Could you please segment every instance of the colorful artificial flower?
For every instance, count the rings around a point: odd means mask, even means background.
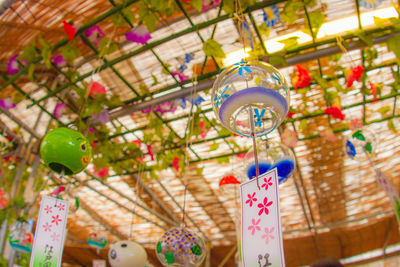
[[[189,63],[194,59],[194,55],[196,54],[192,53],[186,53],[184,57],[184,63]]]
[[[287,119],[288,118],[292,119],[294,114],[296,114],[294,112],[290,111],[289,111],[287,115]]]
[[[244,159],[247,153],[239,153],[241,154],[237,154],[236,156],[242,159]]]
[[[354,81],[356,81],[358,82],[362,76],[363,72],[363,67],[360,65],[357,66],[351,69],[351,74],[348,76],[347,81],[347,87],[351,87],[353,85]]]
[[[94,95],[99,94],[99,95],[106,94],[106,88],[102,85],[99,83],[94,81],[94,82],[91,83],[89,87],[90,87],[89,95],[95,98]]]
[[[203,121],[199,121],[199,126],[201,130],[200,135],[201,138],[205,138],[207,134],[209,131],[209,129],[207,129],[206,125]]]
[[[2,210],[6,208],[8,203],[8,199],[4,196],[4,194],[3,190],[0,189],[0,210]]]
[[[329,141],[333,142],[337,140],[336,136],[331,128],[329,128],[331,127],[327,128],[320,133],[320,136],[325,138]]]
[[[287,146],[293,148],[295,147],[298,141],[297,135],[295,131],[291,130],[288,128],[286,128],[283,132],[281,136],[282,140],[283,143]]]
[[[67,34],[68,39],[71,40],[73,39],[77,32],[77,30],[75,26],[71,23],[69,23],[64,20],[63,22],[64,28],[64,30]]]
[[[240,182],[232,175],[228,175],[224,177],[220,180],[219,185],[220,187],[224,185],[231,184],[240,184]]]
[[[298,64],[296,64],[297,72],[297,74],[295,78],[295,83],[294,87],[295,89],[300,88],[304,88],[309,86],[311,81],[311,78],[309,72],[305,68]]]
[[[94,171],[95,175],[99,177],[104,178],[108,177],[109,173],[108,172],[108,166],[101,167],[98,171],[97,168],[94,164]]]
[[[174,169],[178,172],[180,168],[179,165],[179,161],[182,160],[178,157],[175,157],[172,162],[172,165]]]
[[[278,7],[275,5],[268,7],[263,9],[263,18],[264,22],[267,27],[274,27],[280,20],[280,15]]]
[[[147,114],[151,112],[153,109],[153,107],[148,107],[150,108],[143,109],[140,111],[144,114]]]
[[[4,99],[0,99],[0,107],[4,109],[11,109],[15,107],[16,105],[12,100],[12,98],[10,97]]]
[[[221,1],[222,0],[202,0],[202,11],[206,11],[207,10],[215,7],[219,5]]]
[[[325,109],[324,113],[330,115],[334,118],[340,119],[341,121],[345,119],[345,114],[343,114],[341,109],[339,107],[333,106]]]
[[[347,140],[346,143],[346,154],[351,157],[355,157],[357,153],[354,145],[350,140]]]
[[[84,34],[96,47],[100,41],[105,35],[105,34],[98,25],[94,25],[84,32]]]
[[[133,42],[137,43],[144,44],[150,39],[152,38],[149,32],[145,26],[143,25],[141,25],[126,33],[125,36],[127,40]]]
[[[55,107],[53,114],[57,119],[61,118],[62,114],[63,116],[66,110],[67,110],[67,106],[63,103],[57,103],[57,105]]]
[[[377,90],[376,85],[370,82],[369,81],[370,89],[370,94],[373,95],[373,102],[377,102],[378,101],[377,96]]]
[[[152,161],[154,161],[154,155],[152,151],[152,146],[150,145],[146,145],[147,147],[147,154],[150,155]]]
[[[51,196],[53,196],[51,197],[58,195],[62,192],[65,191],[65,187],[64,186],[60,186],[49,195]]]
[[[54,64],[58,67],[62,67],[66,65],[67,64],[67,60],[60,54],[61,55],[52,56],[51,59],[53,63]]]
[[[176,111],[177,107],[173,105],[173,103],[169,101],[159,104],[154,110],[155,112],[159,112],[162,116],[165,113],[170,112],[172,113]]]
[[[181,82],[185,82],[189,77],[184,74],[180,72],[172,72],[171,74],[174,76],[178,76],[178,78],[180,81]]]
[[[105,124],[110,121],[109,113],[108,110],[105,109],[103,110],[97,114],[93,114],[92,113],[91,118],[94,120],[100,123],[101,124]]]
[[[19,54],[17,54],[10,58],[10,59],[8,63],[7,68],[8,73],[13,75],[18,73],[20,69],[19,70],[18,58]],[[20,60],[20,63],[25,66],[29,65],[28,64],[26,60]]]

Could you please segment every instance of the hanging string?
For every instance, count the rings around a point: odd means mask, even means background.
[[[144,172],[145,166],[143,162],[143,164],[139,163],[139,171],[136,179],[135,192],[135,197],[132,210],[132,216],[131,220],[129,236],[129,240],[133,239],[132,238],[133,231],[133,227],[135,220],[136,204],[134,204],[138,202],[139,189],[139,185],[141,181],[142,177],[142,175]]]

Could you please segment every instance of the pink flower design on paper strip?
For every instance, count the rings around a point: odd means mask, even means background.
[[[269,186],[272,186],[272,177],[270,177],[267,181],[267,178],[264,178],[264,184],[262,184],[262,188],[266,187],[265,188],[266,192]]]
[[[52,213],[52,207],[48,205],[45,205],[47,206],[43,209],[46,211],[46,214]]]
[[[62,221],[59,217],[59,215],[55,215],[57,216],[52,216],[52,220],[53,218],[52,223],[55,223],[58,227],[58,223]]]
[[[257,225],[259,224],[261,219],[259,218],[256,222],[254,218],[253,217],[252,222],[252,226],[251,224],[248,228],[248,230],[251,230],[251,234],[254,235],[255,231],[259,231],[262,229]]]
[[[47,221],[43,226],[44,227],[44,231],[46,232],[48,232],[46,231],[51,232],[51,226],[52,226],[50,223],[49,225]]]
[[[268,200],[266,196],[263,201],[263,203],[259,203],[258,206],[259,209],[260,207],[260,210],[258,214],[259,216],[262,215],[262,214],[264,211],[267,216],[269,213],[268,207],[272,205],[273,203],[273,201],[268,202]]]
[[[247,205],[249,202],[250,207],[252,207],[254,201],[255,203],[257,200],[257,198],[255,198],[255,191],[252,195],[248,194],[248,200],[246,202]]]
[[[59,210],[60,211],[66,210],[65,209],[65,204],[60,203],[57,207]]]
[[[54,242],[59,241],[60,237],[60,235],[58,233],[54,232],[53,233],[51,236],[52,241]]]
[[[270,234],[274,231],[274,227],[271,227],[270,229],[267,227],[264,229],[265,233],[261,238],[266,240],[265,241],[266,245],[268,245],[268,244],[270,240],[270,239],[274,240],[274,235]]]

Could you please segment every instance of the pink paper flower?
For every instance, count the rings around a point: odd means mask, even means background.
[[[108,177],[109,173],[108,172],[108,166],[101,167],[98,171],[95,165],[94,166],[94,171],[95,175],[100,176],[98,177],[104,178]]]
[[[176,171],[179,171],[180,168],[179,165],[180,158],[176,157],[175,157],[172,162],[172,165]]]
[[[151,36],[147,29],[144,25],[141,25],[126,33],[125,36],[127,40],[133,42],[137,43],[144,44],[150,39],[151,39]]]
[[[51,193],[50,196],[53,196],[58,195],[62,192],[65,191],[65,187],[63,186],[59,186],[56,190]]]
[[[144,114],[147,114],[151,112],[153,109],[153,107],[148,107],[150,108],[143,109],[140,111]]]
[[[267,197],[265,197],[263,201],[263,203],[260,203],[257,205],[260,210],[258,214],[259,216],[262,215],[262,214],[264,211],[267,216],[269,213],[268,207],[272,205],[273,203],[273,201],[269,201],[269,203]]]
[[[256,222],[254,218],[253,217],[252,221],[252,225],[248,227],[248,230],[250,230],[252,235],[254,235],[255,231],[261,231],[261,228],[257,225],[259,224],[261,220],[260,217]]]
[[[266,192],[269,186],[272,186],[272,177],[270,177],[267,181],[267,178],[264,178],[264,184],[260,187],[264,188],[265,187]]]
[[[55,215],[57,216],[52,216],[52,223],[55,223],[58,227],[58,223],[62,221],[59,217],[59,215]]]
[[[177,107],[175,106],[173,106],[172,102],[168,101],[160,104],[153,110],[157,112],[159,112],[162,116],[165,113],[170,112],[172,113],[176,111]]]
[[[49,225],[47,221],[43,226],[44,227],[44,231],[46,232],[48,232],[46,231],[51,232],[51,226],[52,226],[50,223]]]
[[[66,112],[67,107],[64,103],[58,103],[55,108],[53,113],[55,117],[59,119],[63,114],[64,116],[65,110]]]
[[[298,141],[298,139],[295,131],[293,131],[288,128],[286,128],[282,134],[282,142],[289,147],[294,148],[296,145]]]
[[[66,65],[67,64],[67,60],[60,54],[61,55],[52,56],[51,59],[54,64],[59,67],[62,67]]]
[[[202,11],[206,11],[207,10],[215,7],[219,5],[221,1],[222,0],[202,0]]]
[[[8,63],[7,68],[8,73],[13,75],[18,73],[20,69],[19,68],[18,62],[17,59],[19,55],[20,54],[17,54],[10,58],[10,59]],[[27,65],[27,61],[25,60],[21,60],[20,63],[26,66]]]
[[[17,105],[15,105],[10,97],[4,99],[0,99],[0,107],[6,109],[11,109],[15,107]]]
[[[363,122],[361,120],[357,119],[353,119],[350,123],[349,126],[350,130],[352,130],[361,129],[363,126]]]
[[[180,72],[172,72],[171,74],[174,76],[178,76],[178,78],[180,81],[181,82],[185,82],[189,77]]]
[[[94,81],[90,84],[90,88],[89,95],[93,97],[95,99],[94,95],[99,94],[106,94],[106,88],[102,85],[99,83]]]
[[[96,46],[97,46],[99,42],[105,35],[105,34],[98,25],[94,25],[84,32],[84,35]]]

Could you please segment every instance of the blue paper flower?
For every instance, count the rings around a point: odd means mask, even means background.
[[[185,72],[183,71],[187,69],[187,65],[185,64],[181,64],[183,65],[180,65],[178,69],[181,71],[179,72]]]
[[[243,74],[243,70],[244,70],[249,73],[251,73],[252,72],[250,68],[246,65],[246,62],[242,60],[241,62],[233,64],[236,66],[239,66],[238,71],[238,73],[241,77]]]
[[[359,2],[361,6],[367,9],[374,9],[378,7],[382,2],[382,0],[360,0]]]
[[[351,141],[347,140],[346,143],[346,152],[348,156],[352,157],[356,156],[357,152],[356,154],[356,150],[354,145]]]
[[[267,27],[272,27],[276,25],[280,20],[280,16],[278,8],[276,5],[274,5],[263,9],[263,20]]]
[[[187,63],[188,63],[194,59],[194,53],[186,53],[184,58],[184,62]]]

